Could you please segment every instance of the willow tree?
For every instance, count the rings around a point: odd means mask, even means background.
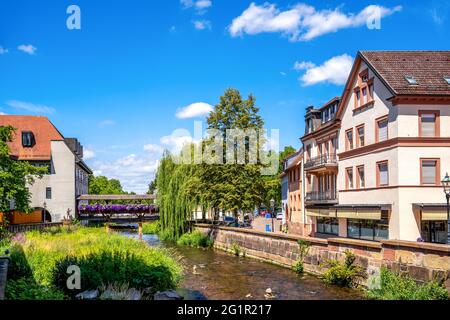
[[[166,151],[161,160],[157,171],[156,180],[157,195],[160,214],[160,220],[163,238],[170,240],[174,240],[180,237],[187,229],[187,223],[195,205],[195,199],[190,192],[190,181],[193,177],[195,173],[195,167],[190,164],[183,164],[175,163],[171,154]]]

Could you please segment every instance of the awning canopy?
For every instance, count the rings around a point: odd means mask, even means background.
[[[381,220],[381,209],[359,208],[361,209],[337,209],[337,217],[342,218],[354,219],[371,220]]]
[[[422,220],[423,221],[446,221],[448,218],[447,209],[445,204],[428,204],[423,203],[419,204],[413,204],[414,207],[420,210],[421,210]]]
[[[332,218],[336,217],[336,210],[327,208],[323,209],[308,209],[307,207],[306,211],[306,215],[308,216],[315,217],[325,217]]]

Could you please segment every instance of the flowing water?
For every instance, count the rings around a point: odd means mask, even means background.
[[[322,280],[310,275],[299,276],[289,269],[247,258],[241,258],[216,250],[191,248],[169,245],[160,241],[156,235],[144,235],[142,239],[152,246],[170,247],[180,255],[185,268],[183,279],[177,291],[187,300],[240,300],[265,299],[266,290],[270,288],[276,299],[291,300],[338,300],[363,299],[363,295],[359,291],[325,284]],[[128,237],[138,238],[137,233],[124,233]]]

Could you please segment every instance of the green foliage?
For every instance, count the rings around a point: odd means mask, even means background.
[[[444,286],[442,282],[437,281],[433,281],[423,284],[419,284],[407,275],[399,275],[383,267],[381,270],[380,288],[374,289],[369,289],[367,293],[368,297],[373,299],[388,300],[449,300],[450,296],[447,290]]]
[[[155,221],[157,222],[145,223],[143,224],[142,228],[143,234],[159,234],[160,230],[160,223],[159,221]]]
[[[116,179],[109,179],[104,176],[99,176],[89,175],[89,194],[97,195],[108,194],[123,194],[125,193],[122,188],[120,181]]]
[[[16,129],[10,126],[0,126],[0,212],[10,212],[10,201],[14,201],[15,209],[24,212],[29,212],[32,210],[29,206],[31,195],[27,186],[33,184],[36,179],[41,178],[44,174],[48,172],[48,168],[36,167],[25,161],[17,161],[10,157],[10,151],[7,143],[13,141],[14,135]]]
[[[328,269],[324,274],[324,280],[328,283],[337,285],[345,287],[353,287],[357,285],[358,281],[365,276],[364,272],[359,266],[355,265],[355,255],[351,251],[347,250],[345,253],[345,261],[341,262],[336,260],[330,260],[325,264]]]
[[[231,250],[235,255],[239,257],[243,251],[240,245],[235,241],[233,241],[231,246]]]
[[[292,270],[298,274],[299,274],[303,273],[304,269],[304,259],[309,253],[311,245],[310,242],[303,240],[298,240],[299,250],[299,257],[297,261],[294,265]]]
[[[213,246],[213,240],[209,237],[203,233],[199,231],[192,231],[194,232],[186,233],[183,235],[177,240],[177,244],[180,245],[185,246],[198,247],[209,248]]]
[[[81,268],[81,291],[96,289],[102,285],[113,283],[121,284],[126,283],[138,289],[151,287],[153,291],[171,289],[176,286],[181,276],[181,267],[176,258],[171,252],[165,249],[153,248],[142,242],[137,241],[115,234],[106,234],[103,228],[81,228],[55,229],[50,232],[41,233],[37,232],[29,232],[25,234],[25,241],[20,243],[14,242],[11,248],[11,262],[8,279],[13,280],[18,280],[22,278],[32,278],[38,286],[46,288],[56,287],[67,295],[72,296],[80,292],[67,290],[67,266],[76,265]]]
[[[8,280],[6,288],[6,299],[9,300],[63,300],[67,299],[66,295],[62,291],[58,289],[53,286],[42,286],[37,284],[33,279],[34,278],[26,277],[15,280]]]

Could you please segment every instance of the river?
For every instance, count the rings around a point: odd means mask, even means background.
[[[215,250],[180,247],[161,242],[156,235],[144,235],[142,239],[152,246],[161,246],[173,248],[182,259],[185,269],[183,279],[177,291],[187,300],[258,300],[263,299],[267,289],[271,289],[275,299],[286,300],[340,300],[363,299],[363,294],[359,291],[325,284],[322,280],[307,274],[299,276],[289,269],[248,258],[236,257],[230,254]],[[137,239],[137,234],[125,232],[124,235]]]

